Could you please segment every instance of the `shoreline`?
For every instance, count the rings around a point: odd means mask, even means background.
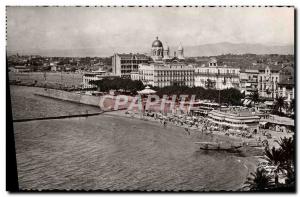
[[[102,114],[105,115],[109,115],[123,117],[133,119],[133,118],[139,120],[162,124],[158,121],[160,120],[155,120],[146,116],[147,117],[140,118],[142,117],[131,116],[124,113],[127,110],[119,110],[117,111],[106,111]],[[226,141],[239,142],[243,139],[242,138],[234,136],[227,136],[222,133],[216,131],[212,131],[212,133],[210,134],[200,134],[203,135],[210,135],[217,136],[221,138],[226,139]],[[195,128],[191,127],[181,126],[170,123],[166,126],[168,127],[179,128],[185,129],[183,128],[188,128],[190,132],[194,134],[198,134],[200,133],[199,128]],[[252,155],[255,156],[261,156],[259,155]],[[257,149],[259,148],[251,147]],[[248,141],[250,141],[249,139]],[[245,142],[247,142],[246,140]]]
[[[248,149],[246,149],[242,148],[242,154],[237,153],[239,154],[231,153],[227,152],[226,154],[232,154],[238,157],[237,161],[247,169],[247,173],[245,173],[244,181],[241,183],[239,187],[237,187],[236,191],[241,191],[244,185],[244,183],[247,179],[251,172],[255,172],[255,171],[258,166],[258,157],[262,156],[262,154],[254,154],[263,151],[253,147],[249,147],[250,149],[250,154]],[[136,117],[131,117],[127,115],[124,113],[118,113],[115,111],[111,111],[113,112],[107,112],[100,115],[108,116],[121,117],[128,119],[133,119],[138,120],[145,121],[151,124],[158,125],[159,121],[151,119],[143,119]],[[226,136],[217,132],[213,132],[212,135],[216,138],[220,140],[224,140],[224,139],[228,142],[234,142],[238,141],[238,137]],[[191,129],[189,130],[193,131],[191,135],[191,139],[197,138],[196,134],[199,134],[196,129]],[[184,129],[185,128],[177,125],[169,124],[168,125],[167,127],[172,128],[180,128]],[[256,153],[255,150],[253,155],[253,149],[254,149],[258,150],[257,151]],[[127,110],[123,110],[124,112]],[[202,138],[204,134],[203,133]]]
[[[238,182],[235,188],[234,186],[234,190],[240,191],[239,190],[243,185],[250,172],[252,171],[256,164],[255,161],[255,157],[251,156],[239,155],[234,155],[237,156],[237,159],[241,166],[242,169],[243,167],[242,165],[246,166],[247,170],[243,172],[240,176],[244,181],[239,183]],[[140,120],[144,120],[136,117],[129,117],[131,116],[125,114],[125,110],[121,110],[117,111],[107,111],[102,114],[101,115],[103,116],[115,116],[122,117],[128,119],[132,119],[140,121]],[[191,134],[192,135],[188,136],[190,143],[192,143],[197,140],[196,138],[198,133],[201,133],[194,129],[189,128],[190,131],[191,129]],[[213,136],[218,136],[216,137],[222,139],[226,139],[229,141],[234,141],[238,140],[238,139],[213,132]],[[175,130],[179,131],[182,130],[182,136],[184,136],[184,127],[176,125],[170,123],[166,126],[169,128],[178,128]],[[159,120],[154,120],[150,118],[145,120],[143,121],[149,123],[147,124],[159,126]],[[202,135],[202,137],[209,137],[209,135]],[[95,116],[95,118],[99,117],[100,115],[98,116]],[[233,155],[230,153],[228,153],[228,155]],[[160,126],[163,127],[163,125]]]

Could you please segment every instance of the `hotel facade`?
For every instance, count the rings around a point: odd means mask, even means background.
[[[188,66],[183,63],[175,63],[163,64],[155,63],[152,63],[148,64],[140,64],[139,67],[138,76],[139,74],[139,80],[140,80],[146,85],[150,85],[158,87],[173,86],[171,85],[186,86],[193,87],[194,85],[194,69],[192,66]]]
[[[294,98],[295,100],[295,92],[294,71],[292,67],[286,67],[288,68],[283,68],[280,73],[280,80],[278,84],[278,95],[284,98],[286,100],[284,101],[291,102]]]
[[[142,63],[148,63],[150,59],[149,57],[143,54],[135,54],[129,53],[131,54],[114,54],[112,57],[112,70],[113,74],[121,77],[130,78],[131,76],[131,72],[137,72],[138,70],[138,65]]]
[[[245,96],[250,96],[253,92],[257,91],[260,97],[268,99],[273,100],[281,96],[285,97],[289,100],[294,99],[294,90],[293,74],[290,72],[286,73],[285,68],[272,68],[268,65],[255,65],[250,69],[246,69],[241,71],[240,75],[241,89],[240,87],[241,92],[245,93]],[[292,69],[294,68],[289,68]]]
[[[258,78],[259,70],[257,69],[245,69],[240,71],[240,88],[241,92],[245,94],[245,96],[249,96],[255,92],[258,91]]]
[[[211,58],[208,62],[207,64],[203,64],[199,67],[195,67],[195,86],[198,87],[210,88],[214,89],[223,90],[221,89],[235,88],[239,89],[240,84],[240,80],[239,76],[240,72],[240,69],[238,68],[229,67],[225,65],[220,66],[215,58]]]
[[[280,69],[274,69],[276,68],[270,69],[271,68],[267,65],[261,65],[259,69],[258,80],[258,91],[260,96],[264,98],[275,99],[277,96],[278,98],[278,84],[280,80],[280,72],[279,74]]]

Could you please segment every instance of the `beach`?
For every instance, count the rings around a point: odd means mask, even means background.
[[[37,121],[14,123],[17,163],[20,189],[89,189],[112,190],[192,190],[196,191],[227,190],[239,190],[249,174],[255,167],[255,157],[250,157],[233,153],[199,150],[195,144],[195,140],[207,140],[211,137],[203,135],[196,137],[199,133],[194,132],[190,135],[186,135],[183,128],[169,125],[165,128],[159,122],[140,120],[135,118],[125,117],[120,112],[116,114],[108,113],[93,117]],[[26,87],[11,86],[12,98],[12,106],[15,117],[17,113],[19,118],[41,116],[34,109],[38,106],[43,106],[43,115],[65,113],[76,111],[85,110],[85,106],[46,98],[33,95],[34,89]],[[231,139],[226,136],[219,136],[224,139]],[[20,109],[27,112],[19,113]],[[88,110],[98,110],[92,107]]]

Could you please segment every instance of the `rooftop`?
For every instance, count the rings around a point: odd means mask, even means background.
[[[244,117],[259,118],[258,114],[257,114],[254,112],[252,112],[247,109],[243,110],[245,109],[233,109],[228,108],[219,110],[214,110],[211,112],[215,115],[227,117],[229,116],[240,117]]]
[[[120,58],[125,59],[149,59],[149,57],[144,54],[138,54],[140,53],[135,54],[131,53],[127,54],[123,53],[121,54],[115,54],[118,55]]]

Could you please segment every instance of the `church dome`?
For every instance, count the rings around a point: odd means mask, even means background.
[[[155,41],[153,41],[152,46],[153,47],[163,47],[162,43],[159,39],[158,41],[158,37],[157,36]]]

